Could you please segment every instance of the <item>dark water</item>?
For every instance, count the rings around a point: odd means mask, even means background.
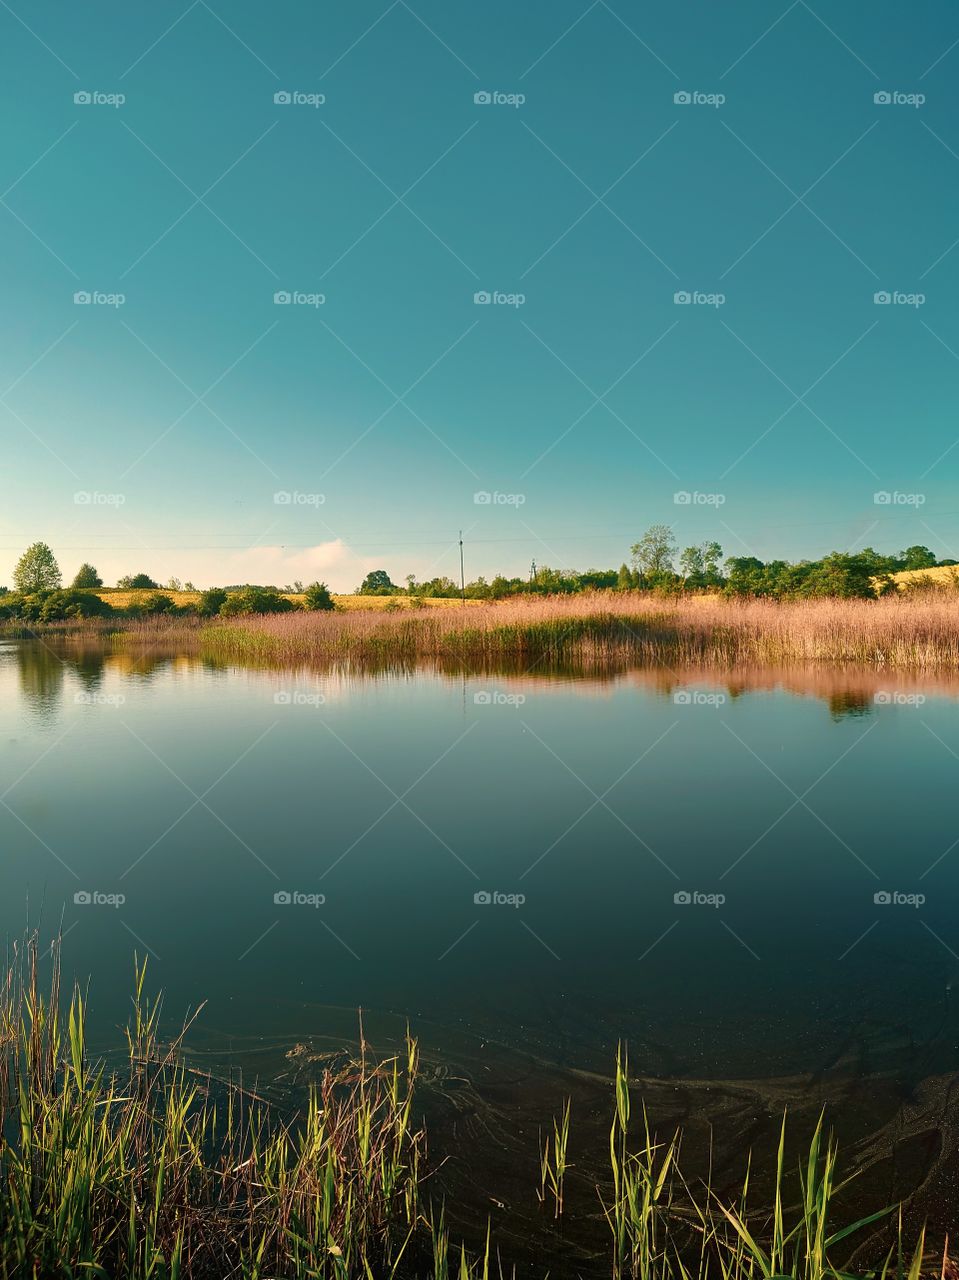
[[[633,1067],[666,1088],[682,1112],[731,1081],[747,1082],[748,1108],[775,1116],[787,1094],[822,1104],[826,1080],[857,1119],[854,1137],[894,1124],[924,1097],[924,1082],[959,1066],[959,821],[959,691],[950,685],[863,674],[739,673],[732,682],[698,673],[630,673],[604,681],[413,675],[377,677],[212,669],[190,658],[129,658],[10,642],[0,649],[0,845],[4,865],[0,926],[9,939],[38,923],[47,935],[62,925],[68,970],[92,977],[92,1015],[104,1033],[124,1018],[134,951],[150,953],[151,978],[177,1013],[206,999],[203,1034],[228,1046],[286,1045],[339,1033],[358,1006],[394,1032],[406,1021],[506,1107],[540,1071],[555,1084],[565,1071],[608,1076],[617,1041],[628,1038]]]

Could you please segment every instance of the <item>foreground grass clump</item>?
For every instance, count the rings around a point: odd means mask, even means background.
[[[112,1075],[90,1063],[85,1046],[85,1001],[75,992],[64,1020],[59,1014],[56,970],[49,1002],[39,993],[35,946],[25,975],[11,974],[3,994],[0,1027],[3,1138],[0,1147],[0,1273],[5,1277],[95,1276],[151,1280],[237,1276],[338,1277],[393,1274],[417,1220],[418,1166],[423,1138],[410,1119],[417,1047],[410,1041],[405,1058],[373,1065],[363,1058],[336,1077],[327,1075],[292,1125],[277,1118],[254,1096],[237,1086],[221,1088],[185,1068],[179,1055],[182,1036],[164,1045],[157,1036],[158,1010],[143,995],[144,969],[138,969],[126,1067]]]
[[[780,601],[696,596],[667,599],[643,593],[598,592],[578,596],[519,600],[417,614],[297,614],[215,622],[200,632],[201,651],[215,659],[281,664],[346,665],[360,669],[410,666],[425,660],[447,670],[511,664],[521,669],[546,668],[553,662],[575,662],[587,669],[617,664],[688,664],[720,668],[760,664],[833,663],[925,670],[959,667],[959,598],[894,596],[873,600]]]
[[[180,1055],[186,1027],[170,1042],[159,1038],[159,1007],[144,996],[145,969],[138,966],[125,1062],[112,1073],[90,1061],[85,1040],[85,999],[76,991],[61,1011],[57,958],[48,999],[39,991],[37,946],[33,943],[0,990],[0,1276],[5,1280],[93,1277],[109,1280],[374,1280],[479,1280],[516,1275],[495,1252],[488,1225],[472,1252],[451,1246],[446,1207],[428,1202],[424,1131],[412,1118],[418,1049],[409,1038],[400,1057],[371,1061],[362,1034],[358,1057],[334,1075],[327,1071],[295,1116],[280,1117],[259,1095],[188,1068]],[[873,1269],[841,1270],[834,1255],[847,1256],[852,1237],[891,1219],[889,1208],[834,1226],[837,1151],[818,1124],[796,1181],[786,1166],[784,1121],[771,1195],[757,1210],[748,1178],[730,1203],[706,1184],[694,1193],[680,1169],[680,1134],[658,1141],[643,1109],[636,1124],[627,1060],[617,1054],[608,1171],[588,1218],[612,1245],[572,1259],[563,1186],[575,1167],[566,1160],[572,1120],[569,1099],[544,1146],[530,1151],[530,1200],[542,1208],[533,1274],[545,1277],[568,1262],[576,1275],[635,1280],[918,1280],[923,1271],[923,1240],[908,1259],[895,1232],[886,1246],[870,1245],[879,1262]],[[953,1265],[944,1252],[934,1265],[944,1276]],[[463,1158],[480,1170],[482,1152],[467,1151]],[[476,1186],[476,1201],[485,1202],[490,1189]]]

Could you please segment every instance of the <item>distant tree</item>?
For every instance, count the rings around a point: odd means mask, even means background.
[[[319,582],[313,582],[305,590],[305,608],[310,611],[329,611],[335,609],[335,604],[329,591],[327,584]]]
[[[386,595],[393,594],[397,589],[390,579],[388,573],[382,569],[369,572],[355,594],[364,595]]]
[[[688,546],[681,552],[679,560],[679,570],[688,586],[701,586],[704,578],[704,562],[702,548],[697,546]]]
[[[167,589],[179,592],[183,589],[180,580],[172,576],[167,584]]]
[[[141,599],[131,607],[131,611],[136,614],[149,615],[177,613],[177,607],[171,596],[159,591],[154,591]]]
[[[616,581],[616,590],[630,590],[635,588],[637,584],[634,572],[629,567],[627,564],[623,563],[618,570]]]
[[[900,553],[900,558],[903,570],[916,570],[934,567],[936,563],[936,557],[926,546],[916,545],[908,548]]]
[[[635,565],[646,579],[656,579],[673,572],[673,559],[678,549],[670,525],[658,524],[650,527],[638,542],[631,547],[631,554]]]
[[[192,592],[196,590],[196,589],[193,583],[188,581],[183,584],[183,590]]]
[[[119,579],[117,584],[118,588],[127,590],[136,589],[148,589],[159,590],[159,584],[155,581],[146,573],[140,573],[133,575],[128,575]]]
[[[48,545],[42,542],[35,542],[23,553],[14,570],[14,583],[17,590],[24,593],[29,593],[45,590],[55,590],[61,586],[61,572],[54,556]]]
[[[102,579],[92,565],[88,563],[84,563],[80,567],[77,572],[72,583],[72,589],[81,589],[98,588],[103,586]]]
[[[303,594],[306,589],[303,584],[302,580],[294,580],[292,587],[292,592],[298,594]]]
[[[755,595],[766,594],[767,583],[765,563],[755,557],[747,556],[743,557],[730,557],[725,564],[727,577],[726,590],[728,594],[743,595]]]
[[[227,592],[220,588],[211,588],[200,593],[199,600],[196,607],[199,614],[206,617],[214,616],[219,613],[227,598]]]
[[[799,592],[801,596],[829,596],[843,598],[873,598],[876,593],[873,581],[874,575],[870,563],[861,556],[838,552],[834,552],[810,566],[810,571]]]

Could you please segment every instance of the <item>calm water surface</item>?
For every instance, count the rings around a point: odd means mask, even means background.
[[[125,1018],[134,950],[150,953],[152,978],[176,1013],[207,999],[202,1024],[226,1044],[289,1043],[337,1031],[359,1006],[385,1026],[408,1019],[435,1049],[479,1061],[492,1081],[497,1053],[562,1070],[608,1072],[617,1040],[628,1037],[634,1067],[665,1081],[794,1080],[800,1092],[838,1071],[865,1088],[885,1124],[927,1077],[956,1069],[959,992],[959,827],[956,816],[959,722],[955,688],[877,677],[739,676],[733,684],[694,673],[628,673],[605,681],[411,675],[376,678],[212,668],[192,659],[127,658],[7,642],[0,650],[0,839],[4,867],[0,924],[9,939],[38,923],[48,935],[62,925],[69,971],[92,976],[92,1011],[105,1033]],[[120,906],[76,895],[124,895]]]

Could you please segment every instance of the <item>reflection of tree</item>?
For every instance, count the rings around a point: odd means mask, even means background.
[[[21,692],[25,703],[40,716],[45,719],[55,719],[62,697],[65,663],[58,655],[42,644],[22,643],[16,646],[16,658],[19,674]]]
[[[104,655],[102,650],[84,649],[64,661],[65,665],[69,665],[76,675],[79,682],[85,691],[92,693],[98,690],[103,681],[104,669]]]
[[[849,689],[840,689],[831,693],[828,698],[828,703],[831,716],[837,720],[869,714],[873,707],[873,699],[868,693]]]

